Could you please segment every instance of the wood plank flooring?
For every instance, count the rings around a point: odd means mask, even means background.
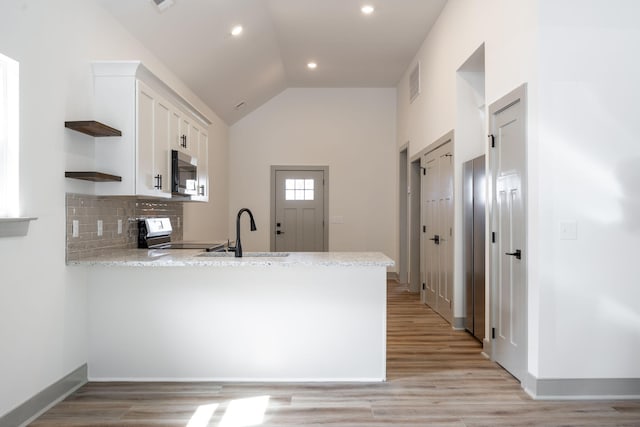
[[[640,426],[640,401],[533,401],[521,389],[519,383],[504,370],[481,356],[481,345],[465,332],[453,331],[443,319],[418,301],[418,297],[394,282],[388,282],[388,382],[372,384],[348,383],[253,384],[245,383],[89,383],[35,421],[31,426],[186,426],[198,410],[215,409],[208,423],[190,424],[201,426],[233,426],[257,424],[233,423],[229,416],[238,404],[261,400],[256,398],[269,396],[261,426],[602,426]],[[251,411],[242,409],[245,416]]]

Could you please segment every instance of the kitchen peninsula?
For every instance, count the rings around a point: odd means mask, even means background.
[[[88,274],[89,362],[89,379],[95,381],[134,380],[161,381],[384,381],[386,372],[386,267],[394,262],[381,253],[246,253],[241,259],[222,253],[210,253],[191,250],[156,250],[124,249],[108,255],[72,261],[68,265],[85,268]]]

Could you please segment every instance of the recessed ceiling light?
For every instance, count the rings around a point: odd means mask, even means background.
[[[361,7],[361,12],[366,15],[369,15],[373,13],[375,9],[373,6],[369,5],[365,5]]]
[[[239,36],[243,31],[243,27],[240,25],[235,25],[231,30],[231,35],[235,36]]]
[[[308,68],[311,69],[316,69],[317,67],[317,63],[315,62],[309,62],[307,65]]]

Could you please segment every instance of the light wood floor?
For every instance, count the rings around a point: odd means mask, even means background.
[[[35,421],[32,426],[103,426],[148,425],[185,426],[200,406],[218,404],[208,426],[220,426],[227,408],[242,399],[270,396],[262,426],[502,426],[640,426],[640,401],[554,401],[533,401],[522,391],[518,382],[505,371],[480,355],[481,345],[465,332],[453,331],[445,321],[419,302],[418,296],[390,281],[388,296],[388,382],[369,384],[349,383],[259,384],[231,383],[89,383]]]

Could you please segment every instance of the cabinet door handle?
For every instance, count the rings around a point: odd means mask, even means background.
[[[186,135],[182,135],[181,138],[181,145],[183,148],[187,148],[187,137]]]
[[[162,176],[163,175],[159,174],[154,177],[155,181],[154,189],[162,189]]]
[[[200,196],[204,196],[205,194],[205,187],[206,186],[203,185],[199,186],[199,194]]]

